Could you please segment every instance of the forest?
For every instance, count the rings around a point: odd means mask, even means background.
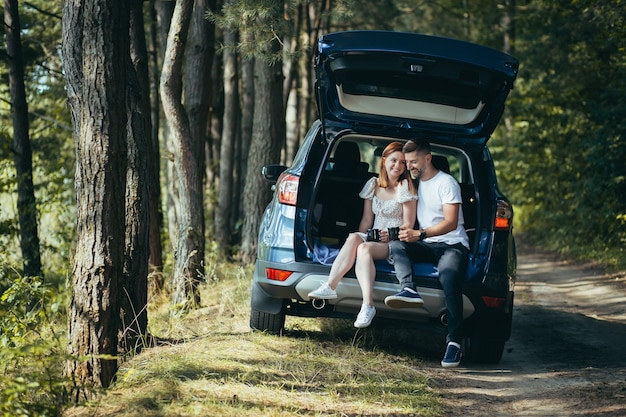
[[[626,270],[626,4],[620,0],[189,0],[166,1],[66,0],[61,2],[4,0],[0,53],[0,408],[4,415],[44,415],[69,403],[88,399],[113,382],[123,356],[138,352],[150,336],[148,304],[161,299],[174,314],[188,314],[202,303],[199,288],[211,280],[210,259],[245,269],[254,264],[258,227],[272,191],[260,174],[264,164],[290,163],[309,126],[317,118],[312,57],[321,33],[359,29],[406,31],[467,40],[507,52],[520,60],[520,71],[502,121],[488,144],[495,160],[500,188],[515,205],[515,234],[543,248],[619,270]],[[41,412],[28,414],[26,403]]]

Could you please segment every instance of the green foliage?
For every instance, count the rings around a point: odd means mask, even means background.
[[[57,323],[51,318],[61,316],[65,302],[59,290],[43,283],[40,277],[22,277],[0,258],[0,288],[2,292],[0,300],[0,416],[59,416],[63,406],[67,401],[67,388],[70,382],[62,376],[63,363],[66,357],[61,336],[56,329],[64,323]]]
[[[25,82],[29,114],[29,132],[33,157],[33,177],[37,202],[42,259],[46,275],[65,275],[74,240],[75,220],[75,208],[73,187],[74,165],[74,145],[69,111],[66,105],[65,83],[62,72],[60,51],[62,2],[50,2],[43,0],[35,0],[19,4],[20,22],[22,26],[21,36],[25,71]],[[6,64],[0,59],[0,78],[6,81],[0,82],[0,246],[7,261],[15,265],[21,264],[21,252],[19,248],[15,173],[12,146],[12,124],[10,112],[10,100]]]
[[[208,13],[207,17],[213,21],[218,27],[228,29],[233,31],[238,30],[242,33],[251,36],[240,36],[237,48],[242,57],[255,57],[265,59],[271,62],[281,58],[284,52],[295,56],[303,52],[282,50],[278,55],[267,54],[271,51],[270,43],[277,39],[284,47],[285,39],[300,35],[294,32],[294,22],[299,13],[299,8],[305,6],[320,8],[319,2],[308,0],[287,0],[283,1],[269,0],[260,1],[256,0],[232,0],[225,3],[219,13]],[[319,21],[330,21],[334,30],[344,30],[348,28],[347,22],[353,14],[357,0],[340,0],[333,2],[331,10],[322,10]],[[275,9],[284,3],[284,11]],[[361,3],[358,7],[363,7]]]
[[[520,77],[509,106],[514,128],[504,133],[495,143],[499,148],[496,158],[503,162],[498,168],[503,187],[520,209],[519,227],[535,241],[562,252],[594,258],[618,267],[625,267],[623,248],[626,241],[626,224],[623,217],[626,212],[626,140],[626,122],[623,117],[623,109],[626,104],[626,21],[618,1],[560,1],[535,1],[517,15],[517,54],[521,61]],[[538,27],[544,28],[540,41],[536,40]]]

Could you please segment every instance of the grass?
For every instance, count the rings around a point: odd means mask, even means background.
[[[384,348],[385,330],[368,329],[358,331],[343,321],[288,318],[286,335],[276,336],[248,330],[250,272],[232,267],[214,271],[202,291],[203,307],[183,316],[172,315],[166,301],[162,298],[152,303],[150,311],[151,332],[160,342],[122,363],[115,383],[99,400],[65,410],[64,417],[89,417],[214,416],[273,416],[442,416],[441,396],[430,386],[429,376],[420,368],[421,358]],[[324,332],[320,330],[321,322],[326,328]]]

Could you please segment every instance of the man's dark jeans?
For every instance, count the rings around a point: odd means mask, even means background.
[[[439,279],[444,291],[447,314],[448,331],[447,342],[453,341],[460,344],[462,340],[460,329],[463,319],[462,283],[466,273],[469,255],[469,250],[461,244],[450,245],[443,243],[428,243],[421,241],[408,243],[399,241],[391,241],[390,247],[397,278],[400,283],[400,288],[415,288],[412,278],[412,263],[417,262],[431,262],[437,264],[439,275]]]

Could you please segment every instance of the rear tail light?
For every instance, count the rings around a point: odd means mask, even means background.
[[[287,280],[292,273],[292,271],[287,271],[278,269],[270,268],[266,268],[266,275],[269,280],[282,281],[283,281]]]
[[[513,211],[511,205],[507,201],[499,200],[497,204],[496,214],[494,222],[494,228],[497,230],[507,230],[512,227]]]
[[[282,174],[278,180],[277,185],[279,203],[295,206],[297,201],[298,186],[299,182],[299,178],[297,175],[289,174]]]
[[[497,297],[483,296],[482,299],[486,306],[492,308],[497,308],[501,307],[504,303],[505,299],[503,298]]]

